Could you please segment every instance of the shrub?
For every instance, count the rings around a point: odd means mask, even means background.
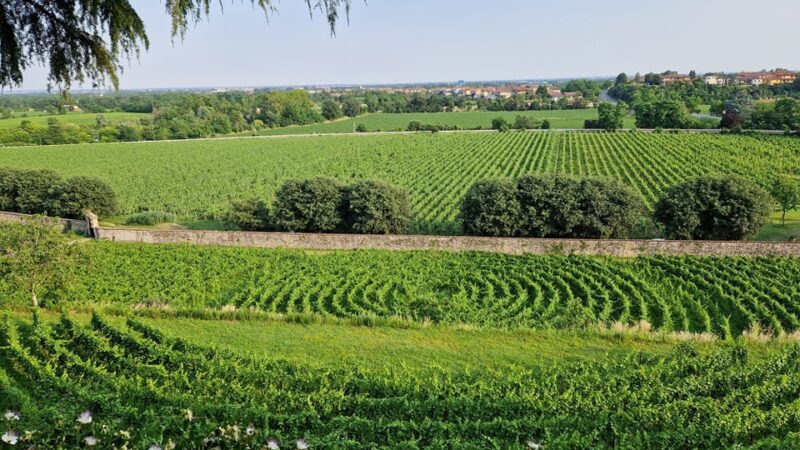
[[[678,185],[666,191],[655,207],[655,219],[664,226],[666,237],[673,239],[737,240],[744,239],[755,234],[765,223],[771,209],[770,197],[764,190],[750,181],[735,177],[718,178],[714,177],[702,177]]]
[[[515,119],[512,128],[517,129],[523,130],[532,129],[537,129],[541,127],[541,122],[533,117],[529,116],[518,115]]]
[[[575,179],[558,175],[545,175],[541,176],[525,176],[517,181],[518,197],[521,212],[520,225],[522,235],[532,237],[567,237],[577,225],[581,219],[579,186]]]
[[[535,237],[608,238],[629,238],[642,222],[645,210],[644,204],[638,196],[629,189],[618,182],[591,178],[581,179],[557,175],[523,176],[518,182],[518,196],[522,213],[521,235]]]
[[[462,202],[460,216],[465,233],[469,235],[488,236],[515,236],[519,234],[521,219],[521,208],[517,194],[517,184],[511,180],[481,180],[472,185]]]
[[[541,125],[541,129],[547,130],[545,129],[551,129],[551,123],[548,119],[544,119]]]
[[[495,130],[502,132],[509,131],[510,127],[506,119],[502,117],[499,117],[492,120],[492,129]]]
[[[128,216],[125,223],[129,225],[155,225],[163,223],[173,223],[177,220],[175,214],[161,211],[145,211],[137,213]]]
[[[410,201],[406,192],[402,189],[380,181],[366,180],[355,183],[347,188],[344,195],[344,218],[347,229],[355,233],[378,234],[399,234],[405,231],[410,221],[411,211]]]
[[[287,180],[276,193],[273,206],[272,223],[277,229],[287,231],[314,232],[333,232],[342,225],[342,208],[343,186],[336,180],[325,178],[315,178],[307,180]]]
[[[84,211],[88,210],[102,217],[113,216],[117,211],[117,202],[116,195],[111,187],[103,181],[97,178],[80,176],[68,179],[56,185],[52,192],[51,205],[48,210],[50,214],[70,218],[84,218]]]
[[[49,209],[52,199],[54,187],[62,181],[61,176],[55,172],[50,170],[27,170],[18,172],[15,178],[14,184],[15,208],[17,212],[29,214],[44,214],[48,213],[53,214]]]
[[[356,128],[356,132],[363,133],[368,131],[366,125],[362,123],[360,124],[358,124]]]
[[[581,218],[569,234],[572,238],[630,238],[642,222],[646,209],[641,198],[627,187],[616,181],[588,178],[579,181],[579,209],[581,213]]]
[[[8,168],[0,168],[0,210],[5,211],[17,211],[16,196],[17,198],[17,187],[18,177],[21,171]]]
[[[239,199],[231,201],[231,207],[224,219],[227,222],[235,225],[242,230],[247,231],[266,231],[271,229],[269,209],[264,202],[255,198],[250,199]]]

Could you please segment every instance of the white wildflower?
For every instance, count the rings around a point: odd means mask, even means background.
[[[267,445],[268,449],[271,450],[279,450],[279,445],[277,440],[275,439],[269,439]]]
[[[5,432],[2,436],[2,441],[10,445],[16,445],[19,439],[19,434],[16,430],[10,430]]]
[[[247,436],[252,436],[254,435],[256,430],[252,424],[251,424],[246,428],[245,432]]]
[[[543,448],[540,444],[535,442],[531,440],[527,442],[527,446],[529,449],[538,450],[542,449]]]
[[[9,410],[4,413],[4,419],[8,421],[15,420],[19,421],[20,419],[20,413],[17,411]]]
[[[302,439],[298,439],[296,443],[296,448],[299,450],[305,450],[309,448],[309,444],[304,439],[300,438]]]
[[[80,413],[77,419],[77,422],[84,425],[92,423],[92,415],[91,411],[87,410],[81,413]]]
[[[98,441],[98,440],[96,437],[92,436],[86,436],[84,439],[85,444],[90,447],[92,447],[96,445]]]
[[[149,448],[148,446],[148,450],[163,450],[161,446],[156,444],[152,444]]]

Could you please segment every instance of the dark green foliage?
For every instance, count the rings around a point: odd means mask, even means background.
[[[531,116],[524,116],[520,115],[515,118],[513,125],[510,128],[523,130],[532,129],[539,129],[542,124],[539,120]]]
[[[232,201],[230,209],[225,217],[225,221],[235,225],[245,231],[267,231],[271,229],[271,222],[269,209],[264,202],[258,199],[252,198],[253,199],[236,200]]]
[[[17,178],[20,173],[19,170],[7,168],[0,168],[0,211],[16,211],[17,209],[16,203],[17,191]]]
[[[640,128],[661,128],[676,129],[689,128],[695,125],[685,105],[679,100],[661,99],[637,104],[635,109],[636,115],[636,126]]]
[[[603,103],[598,106],[598,113],[599,117],[597,121],[596,126],[607,131],[615,131],[615,130],[624,128],[624,118],[627,113],[627,106],[623,102],[613,105],[609,103]]]
[[[517,194],[517,183],[512,180],[482,180],[473,184],[466,194],[461,206],[460,216],[465,233],[469,235],[488,236],[515,236],[519,235],[522,219],[522,210]]]
[[[400,188],[381,181],[371,180],[356,182],[345,190],[344,201],[344,220],[348,229],[354,233],[375,234],[401,234],[407,229],[411,216],[411,206],[407,192]]]
[[[92,177],[79,176],[68,179],[54,186],[51,196],[51,202],[48,211],[51,215],[70,218],[81,218],[85,216],[84,211],[90,211],[101,217],[113,216],[117,211],[118,207],[116,195],[112,188],[102,180]]]
[[[337,119],[343,116],[342,108],[340,104],[332,99],[327,99],[322,104],[322,113],[323,117],[327,120],[332,120]]]
[[[17,172],[13,186],[13,195],[15,195],[15,206],[14,211],[22,213],[33,214],[41,214],[48,213],[55,186],[62,181],[61,175],[51,170],[25,170]]]
[[[548,119],[544,119],[546,120],[543,120],[541,125],[541,129],[551,129],[551,123]]]
[[[161,211],[145,211],[137,213],[128,216],[125,223],[131,225],[146,225],[150,226],[165,223],[172,223],[176,221],[176,217],[175,214]]]
[[[748,180],[734,177],[719,178],[713,177],[703,177],[678,185],[666,191],[655,207],[655,218],[664,226],[666,237],[674,239],[734,240],[744,239],[753,235],[764,225],[771,209],[771,200],[766,191]]]
[[[511,128],[505,118],[501,117],[499,117],[492,120],[492,129],[495,130],[502,132],[508,131]]]
[[[273,225],[279,230],[305,232],[331,232],[337,230],[341,225],[342,219],[341,215],[343,196],[343,187],[337,180],[325,178],[315,178],[307,180],[287,180],[276,193],[272,216]]]
[[[521,235],[533,237],[608,238],[630,238],[645,215],[645,208],[641,198],[619,182],[589,178],[579,179],[558,175],[525,176],[518,181],[518,196],[522,214]]]
[[[452,130],[459,130],[462,128],[458,125],[438,124],[434,124],[422,123],[418,121],[411,121],[407,127],[407,131],[429,131],[434,133],[439,131]]]
[[[368,131],[368,130],[365,124],[361,123],[356,126],[356,132],[363,133]]]

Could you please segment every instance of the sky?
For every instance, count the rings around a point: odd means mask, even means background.
[[[668,69],[689,72],[757,70],[783,67],[800,70],[800,1],[794,0],[438,0],[355,0],[348,24],[342,20],[333,39],[323,17],[310,18],[304,0],[281,0],[268,20],[246,0],[223,0],[224,11],[214,10],[210,18],[189,29],[185,40],[171,42],[169,18],[160,0],[130,0],[146,24],[151,49],[126,65],[121,78],[121,89],[401,83],[439,81],[519,79],[546,79],[614,76],[620,72],[661,72]],[[46,88],[46,69],[35,67],[26,71],[23,90]]]

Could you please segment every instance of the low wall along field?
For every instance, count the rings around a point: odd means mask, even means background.
[[[518,255],[523,254],[553,254],[600,255],[622,257],[632,257],[650,255],[742,256],[769,256],[800,257],[800,244],[787,242],[746,242],[626,240],[536,239],[526,238],[495,238],[491,237],[394,235],[315,234],[297,233],[196,231],[183,230],[165,231],[113,228],[100,228],[100,237],[105,240],[159,244],[180,243],[208,245],[319,250],[349,250],[370,249],[399,250],[478,251]]]

